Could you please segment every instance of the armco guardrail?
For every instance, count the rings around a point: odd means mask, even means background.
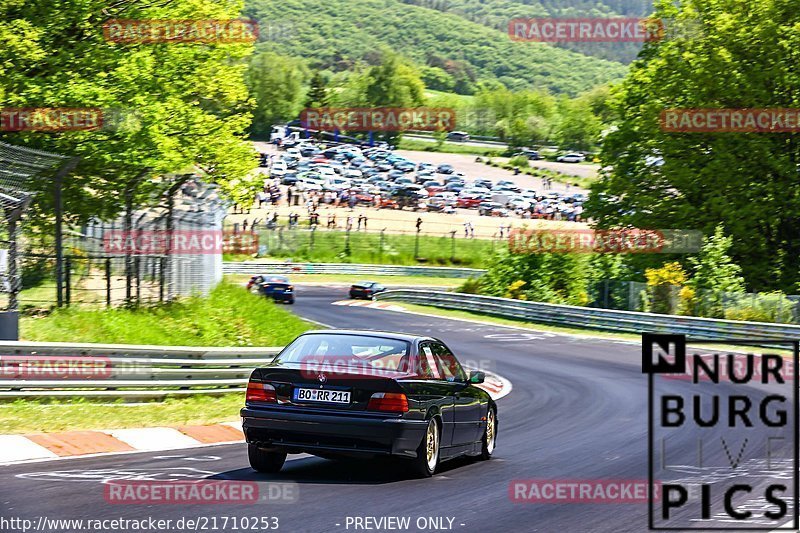
[[[207,348],[23,342],[0,342],[0,399],[39,397],[73,397],[150,398],[174,395],[244,393],[250,374],[254,368],[271,360],[282,348]]]
[[[479,277],[486,272],[485,270],[465,268],[383,265],[336,263],[300,263],[278,262],[248,262],[224,262],[223,267],[223,274],[266,274],[270,273],[279,274],[341,274],[395,276],[406,276],[410,275],[461,278]]]
[[[534,322],[556,325],[635,333],[647,332],[680,334],[709,339],[750,340],[759,339],[800,339],[800,326],[796,325],[736,321],[644,313],[532,302],[502,298],[447,292],[436,292],[406,289],[389,290],[376,296],[380,300],[397,300],[449,309],[473,311],[498,316],[528,320]]]

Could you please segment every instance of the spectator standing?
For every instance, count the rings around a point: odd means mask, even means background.
[[[419,233],[421,231],[422,219],[418,217],[417,221],[416,222],[416,231]]]

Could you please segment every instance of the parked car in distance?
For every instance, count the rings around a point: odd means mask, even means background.
[[[352,285],[349,292],[350,299],[372,299],[377,294],[386,291],[385,287],[376,282],[364,281]]]
[[[446,164],[439,164],[436,169],[436,172],[442,174],[452,174],[455,172],[453,166],[445,163]]]
[[[446,139],[447,141],[462,142],[469,141],[470,137],[468,133],[459,131],[452,131],[447,134]]]
[[[578,153],[569,153],[557,157],[557,162],[573,163],[577,163],[585,161],[586,157],[585,155]]]
[[[529,150],[525,149],[527,150],[522,150],[512,155],[517,156],[522,156],[526,157],[530,160],[542,160],[543,158],[539,152],[535,150]]]

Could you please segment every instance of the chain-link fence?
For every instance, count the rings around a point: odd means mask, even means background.
[[[91,220],[83,226],[65,229],[62,235],[64,254],[61,276],[63,290],[62,301],[64,305],[113,306],[142,304],[168,301],[176,297],[207,293],[222,277],[222,254],[226,249],[226,237],[222,230],[227,205],[218,198],[214,187],[193,179],[180,183],[162,205],[134,210],[110,221]],[[28,233],[23,241],[25,245],[21,254],[22,290],[19,296],[21,310],[31,312],[52,307],[58,303],[58,269],[52,246],[53,236]],[[9,305],[8,296],[0,294],[0,309]]]

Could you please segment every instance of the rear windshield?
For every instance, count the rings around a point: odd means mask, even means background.
[[[362,335],[320,334],[310,334],[301,336],[286,348],[275,360],[281,363],[295,363],[324,364],[338,367],[379,369],[394,371],[406,371],[410,366],[410,345],[407,341]]]

